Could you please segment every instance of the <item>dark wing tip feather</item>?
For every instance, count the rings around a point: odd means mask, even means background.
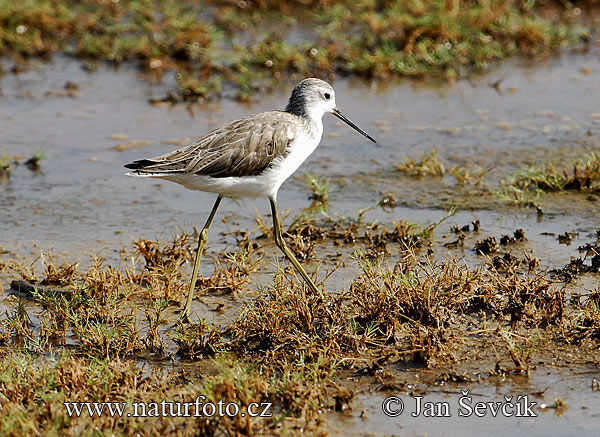
[[[137,170],[142,169],[151,165],[157,164],[156,163],[156,162],[151,160],[145,159],[141,159],[143,160],[137,160],[124,166],[125,168]]]

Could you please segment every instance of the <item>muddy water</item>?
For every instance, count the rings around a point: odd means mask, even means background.
[[[74,253],[102,251],[109,258],[133,236],[171,236],[178,230],[200,225],[215,196],[210,194],[189,192],[172,183],[124,178],[122,165],[135,159],[162,153],[178,147],[164,142],[193,138],[232,119],[258,111],[285,106],[288,90],[268,95],[253,105],[240,105],[228,100],[189,107],[148,106],[148,97],[164,95],[170,81],[154,86],[138,79],[136,71],[123,66],[117,71],[102,67],[94,74],[85,73],[77,62],[58,58],[55,62],[20,75],[8,75],[2,78],[0,104],[1,153],[24,156],[40,150],[47,156],[37,174],[22,166],[14,166],[11,179],[0,184],[0,234],[5,248],[27,250],[35,243],[45,250]],[[309,190],[300,178],[308,171],[334,180],[330,213],[354,216],[359,208],[377,202],[381,190],[394,192],[401,206],[391,214],[373,211],[366,218],[377,219],[406,218],[419,222],[434,221],[444,214],[439,210],[455,203],[462,209],[478,208],[477,199],[451,194],[460,191],[450,179],[407,179],[394,172],[394,163],[436,148],[441,159],[483,167],[500,174],[520,163],[577,156],[598,143],[600,108],[598,104],[600,64],[597,56],[560,58],[533,69],[509,64],[485,77],[451,86],[426,87],[413,84],[366,87],[363,83],[337,81],[338,104],[346,114],[378,139],[379,145],[372,145],[332,117],[325,117],[325,135],[319,149],[279,193],[282,209],[307,207]],[[257,213],[268,214],[267,201],[226,201],[220,212],[231,219],[230,225],[250,226]],[[583,228],[598,212],[598,202],[575,202],[568,195],[557,212],[578,212],[567,221],[569,227]],[[537,228],[535,214],[512,209],[505,214],[480,210],[472,214],[493,225],[531,220],[531,226]],[[80,86],[77,97],[58,97],[68,80]],[[145,147],[121,151],[114,147],[137,140],[151,143]],[[553,215],[544,220],[544,225],[560,228]],[[501,78],[500,93],[488,83]],[[488,182],[493,186],[499,176],[491,174]],[[213,231],[224,231],[223,225],[217,222]]]
[[[477,240],[489,235],[511,234],[517,228],[524,228],[528,241],[511,249],[522,254],[524,250],[540,258],[545,269],[559,268],[578,253],[577,247],[595,238],[600,204],[577,194],[552,195],[545,198],[543,217],[531,210],[507,206],[474,185],[458,186],[452,177],[412,179],[395,172],[395,165],[426,151],[437,150],[439,158],[451,165],[465,165],[473,171],[487,169],[484,183],[494,190],[503,177],[522,163],[569,160],[600,146],[600,59],[596,53],[585,56],[566,56],[532,67],[517,61],[505,64],[486,76],[448,86],[427,86],[413,82],[391,85],[374,85],[340,80],[336,82],[338,106],[354,121],[379,140],[375,146],[330,116],[325,117],[325,136],[318,150],[280,190],[280,208],[294,214],[310,206],[309,191],[301,176],[309,172],[332,180],[329,215],[356,217],[359,209],[376,203],[385,191],[397,197],[398,205],[392,212],[375,209],[365,214],[365,220],[406,220],[418,223],[436,222],[454,205],[459,211],[436,230],[436,256],[443,258],[446,253],[463,258],[469,265],[483,262],[471,249]],[[237,117],[286,105],[287,87],[246,106],[227,100],[192,106],[148,105],[148,98],[164,96],[172,80],[154,85],[140,79],[136,71],[125,66],[116,71],[102,66],[93,74],[85,73],[77,62],[57,57],[54,63],[36,67],[25,74],[4,76],[0,82],[0,153],[27,156],[41,150],[46,156],[36,173],[21,165],[13,165],[11,179],[0,181],[0,246],[27,260],[49,250],[75,261],[97,253],[112,261],[119,259],[119,250],[135,237],[169,239],[179,231],[201,226],[215,195],[189,191],[168,182],[125,178],[122,165],[136,159],[161,154],[178,147],[177,142],[200,135]],[[587,422],[598,421],[598,396],[588,388],[596,374],[557,372],[533,377],[525,388],[512,382],[494,387],[484,384],[472,388],[485,399],[494,400],[507,393],[525,394],[544,386],[571,405],[560,417],[548,412],[535,421],[489,418],[465,421],[456,417],[440,419],[389,419],[381,414],[381,393],[360,391],[351,411],[331,418],[333,434],[349,429],[358,434],[451,434],[460,429],[484,430],[499,436],[508,425],[543,434],[572,434],[574,422],[583,423],[582,433],[588,433]],[[230,229],[254,229],[257,214],[269,220],[266,200],[225,200],[219,214],[226,219]],[[481,220],[481,233],[468,235],[464,251],[444,249],[443,244],[456,238],[449,231],[451,226],[468,224],[475,219]],[[204,297],[197,303],[196,312],[223,323],[243,301],[254,297],[251,293],[236,302],[227,301],[223,316],[208,311],[223,297]],[[235,242],[219,218],[211,227],[210,255]],[[346,288],[357,270],[351,262],[328,280],[328,289]],[[597,287],[597,276],[588,275],[575,286],[582,292]],[[559,244],[558,233],[577,231],[580,237],[569,246]],[[434,389],[427,400],[435,401],[458,396]],[[74,96],[65,96],[64,87],[69,80],[79,86]],[[271,277],[270,264],[255,282],[268,282]],[[309,269],[330,265],[318,257],[310,263]],[[336,249],[318,244],[317,251],[322,255]],[[203,262],[201,273],[209,273],[213,264]],[[272,260],[276,256],[271,244],[266,250]],[[358,418],[362,409],[367,410],[367,420]],[[498,88],[489,85],[502,78]],[[405,402],[414,402],[402,393]]]
[[[448,436],[464,435],[571,436],[598,435],[598,392],[591,391],[588,382],[591,373],[584,369],[569,369],[569,373],[554,370],[534,371],[529,378],[517,377],[506,380],[491,380],[486,384],[456,384],[431,387],[424,393],[418,392],[419,380],[418,372],[413,373],[414,386],[408,389],[392,391],[377,391],[377,386],[371,391],[359,392],[352,404],[352,409],[332,416],[328,422],[329,431],[334,435],[347,435],[345,430],[352,429],[357,435]],[[494,404],[504,406],[505,415],[492,409]],[[562,399],[563,405],[555,407],[556,398]],[[401,414],[392,416],[400,410],[400,404],[404,407]],[[555,380],[559,380],[564,383],[556,387]],[[384,414],[384,407],[389,415]]]

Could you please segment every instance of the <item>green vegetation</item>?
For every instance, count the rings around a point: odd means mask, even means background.
[[[136,62],[142,70],[155,73],[158,77],[169,70],[175,72],[178,84],[178,96],[170,95],[169,100],[194,100],[232,94],[241,99],[249,98],[257,88],[272,85],[284,79],[314,75],[327,77],[336,74],[352,74],[367,78],[386,79],[396,77],[441,77],[452,80],[478,70],[484,70],[488,63],[516,54],[543,57],[563,46],[589,41],[591,32],[573,12],[570,2],[552,4],[553,13],[540,15],[534,1],[496,0],[474,2],[437,0],[377,3],[370,0],[332,2],[325,0],[252,1],[132,0],[109,1],[41,0],[22,1],[0,0],[0,54],[15,59],[15,72],[25,68],[27,59],[34,57],[46,59],[56,52],[65,52],[85,60],[87,68],[94,68],[96,61],[119,63],[129,60]],[[280,30],[275,32],[276,23],[282,23],[300,36],[288,37]],[[274,23],[272,30],[264,23]]]
[[[3,154],[1,155],[0,156],[0,180],[4,178],[8,178],[10,176],[11,162],[11,158]]]
[[[593,197],[600,192],[600,150],[592,150],[582,157],[565,159],[559,164],[548,162],[537,164],[525,164],[513,171],[509,170],[489,174],[489,169],[470,164],[464,164],[455,166],[448,162],[439,159],[435,151],[429,151],[421,154],[419,158],[406,157],[404,163],[394,165],[396,170],[408,176],[417,178],[426,177],[440,178],[440,181],[449,182],[448,177],[455,178],[458,188],[465,189],[474,189],[478,191],[467,191],[467,196],[472,196],[476,192],[478,197],[487,199],[492,204],[498,207],[498,199],[503,203],[509,202],[519,206],[532,206],[542,213],[541,203],[545,193],[567,191],[584,193]]]
[[[458,185],[474,185],[481,186],[485,175],[488,169],[479,169],[475,170],[469,168],[465,165],[453,166],[449,164],[444,165],[439,159],[436,151],[431,152],[426,152],[421,154],[419,159],[417,159],[407,156],[404,163],[394,165],[397,170],[411,177],[438,177],[442,178],[447,174],[455,178]]]
[[[24,164],[31,170],[36,171],[40,169],[40,161],[41,161],[46,158],[45,153],[41,151],[35,151],[30,158],[26,160]]]
[[[305,174],[305,179],[308,186],[312,192],[310,199],[325,204],[328,202],[329,198],[330,185],[329,180],[323,177],[310,174]]]
[[[410,157],[406,157],[405,163],[396,165],[396,169],[411,176],[434,176],[443,177],[446,172],[444,165],[439,161],[436,152],[422,153],[420,159],[416,160]]]
[[[11,173],[11,168],[14,163],[14,166],[18,166],[21,164],[21,160],[25,159],[24,164],[29,170],[36,171],[40,170],[40,162],[45,158],[45,154],[40,151],[35,151],[27,160],[25,155],[10,155],[3,153],[0,156],[0,180],[9,178]]]
[[[558,165],[547,163],[539,165],[526,165],[508,177],[508,181],[501,181],[501,187],[497,194],[503,199],[515,202],[520,205],[535,205],[545,193],[564,190],[587,191],[591,192],[600,190],[600,149],[590,153],[587,157],[578,159],[569,164]]]

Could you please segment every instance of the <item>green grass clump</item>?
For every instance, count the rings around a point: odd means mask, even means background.
[[[330,184],[329,180],[321,176],[317,176],[309,173],[305,175],[305,179],[308,186],[312,192],[310,199],[325,203],[329,201]]]
[[[600,150],[591,152],[586,158],[578,159],[569,164],[559,166],[549,163],[538,165],[525,165],[510,176],[507,181],[503,181],[498,194],[502,199],[511,200],[519,204],[536,204],[546,192],[553,192],[566,190],[583,191],[600,191]]]
[[[420,159],[416,160],[410,157],[407,157],[405,163],[396,165],[397,170],[412,176],[436,176],[443,177],[446,172],[444,165],[439,161],[435,152],[425,153],[421,154]]]
[[[11,164],[11,159],[9,156],[2,154],[4,155],[0,155],[0,180],[4,178],[8,178],[10,176]]]
[[[306,76],[332,76],[337,73],[382,79],[397,77],[440,77],[452,80],[486,68],[489,63],[512,55],[545,56],[565,45],[589,40],[591,30],[578,23],[568,23],[560,18],[546,18],[536,12],[535,3],[510,0],[495,0],[476,2],[435,0],[375,3],[370,0],[331,2],[326,0],[310,1],[214,1],[204,2],[167,0],[156,2],[149,0],[94,1],[56,0],[31,0],[24,2],[0,0],[0,55],[13,57],[19,64],[31,57],[47,58],[54,53],[62,51],[80,58],[118,63],[133,60],[143,69],[160,75],[168,71],[176,72],[179,99],[194,100],[215,97],[232,92],[238,99],[247,99],[263,85],[274,85],[286,77],[295,79]],[[268,28],[267,22],[284,24],[301,36],[288,39],[279,32]],[[568,16],[569,5],[557,5],[555,17]]]

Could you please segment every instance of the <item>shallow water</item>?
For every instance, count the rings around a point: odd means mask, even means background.
[[[280,208],[294,214],[310,206],[309,191],[301,175],[310,172],[332,180],[329,214],[356,217],[359,209],[376,203],[384,191],[395,195],[399,204],[392,212],[375,209],[366,214],[365,220],[434,222],[445,216],[450,206],[457,206],[459,211],[436,230],[436,257],[443,258],[446,252],[463,257],[470,265],[483,262],[471,250],[476,240],[489,235],[511,234],[516,228],[524,228],[528,241],[510,250],[535,254],[546,269],[561,268],[571,257],[580,255],[576,247],[592,240],[599,225],[600,202],[589,201],[585,196],[572,193],[548,196],[544,204],[546,214],[540,217],[535,210],[519,209],[482,196],[474,187],[459,188],[451,178],[409,178],[396,173],[394,165],[435,147],[441,160],[477,169],[489,168],[484,181],[494,188],[501,178],[524,162],[560,161],[582,155],[600,145],[600,108],[598,104],[600,59],[594,52],[585,56],[570,55],[532,66],[519,61],[507,62],[486,76],[448,86],[429,86],[412,82],[368,86],[359,81],[336,80],[337,104],[347,116],[379,140],[375,146],[332,117],[325,116],[325,133],[320,148],[279,191]],[[0,82],[0,153],[29,156],[37,150],[46,153],[39,172],[33,172],[23,165],[13,166],[11,178],[0,182],[0,245],[22,258],[31,260],[47,250],[77,261],[89,254],[100,254],[112,262],[119,258],[119,250],[135,237],[170,239],[176,232],[202,226],[215,197],[211,194],[189,191],[168,182],[126,178],[123,165],[133,160],[165,153],[179,146],[172,141],[196,137],[229,121],[254,112],[285,107],[288,88],[262,97],[258,102],[244,106],[228,100],[190,106],[148,105],[148,98],[162,96],[173,82],[167,78],[161,86],[142,81],[135,70],[125,66],[115,70],[102,66],[92,75],[82,70],[78,62],[62,57],[22,74],[4,76]],[[499,383],[499,389],[485,383],[473,387],[477,395],[494,400],[504,394],[557,386],[557,392],[570,406],[560,418],[548,412],[534,422],[518,419],[524,435],[541,434],[581,435],[592,432],[588,424],[598,420],[598,396],[588,391],[594,374],[557,372],[541,376],[536,372],[526,387]],[[382,394],[364,391],[357,396],[351,412],[331,417],[331,431],[350,430],[357,434],[445,435],[467,428],[500,436],[507,426],[517,426],[512,419],[426,419],[422,421],[386,418],[381,412]],[[257,214],[269,221],[267,200],[225,200],[211,229],[209,255],[234,242],[220,216],[234,229],[254,229]],[[442,244],[454,239],[449,226],[469,224],[474,218],[481,221],[481,233],[468,235],[464,251],[442,249]],[[254,298],[252,292],[234,302],[225,302],[230,311],[223,314],[208,311],[220,297],[201,297],[195,309],[211,321],[222,322],[245,300]],[[351,264],[330,278],[328,288],[346,288],[358,269]],[[582,277],[576,287],[584,291],[598,286],[597,274]],[[579,231],[579,237],[569,246],[559,244],[557,235],[566,231]],[[75,97],[60,96],[67,80],[80,86]],[[149,141],[147,146],[120,151],[115,146],[136,141]],[[441,390],[432,390],[427,400],[444,400],[448,395]],[[259,275],[257,282],[270,282],[271,271]],[[317,249],[322,256],[333,248],[318,244]],[[210,272],[212,263],[204,261],[201,273]],[[359,419],[357,413],[368,410],[368,420]],[[500,91],[489,85],[501,78]],[[312,261],[311,270],[320,262]]]
[[[346,430],[351,429],[358,435],[368,436],[383,435],[420,436],[491,435],[507,435],[507,429],[512,436],[573,436],[596,435],[598,428],[598,392],[590,391],[590,372],[580,369],[570,369],[569,376],[558,370],[533,371],[529,378],[517,377],[506,380],[493,380],[488,384],[455,384],[433,388],[424,393],[407,394],[407,390],[389,391],[375,391],[359,393],[352,404],[352,409],[332,416],[328,422],[328,429],[332,435],[346,435]],[[510,405],[505,408],[506,416],[499,412],[494,416],[494,409],[480,407],[476,415],[475,410],[477,403],[496,403]],[[400,415],[393,417],[384,414],[384,404],[388,405],[388,410],[398,411],[400,407],[394,396],[402,401],[404,409]],[[565,404],[557,409],[552,406],[557,397]],[[530,409],[522,408],[526,401]],[[428,402],[436,405],[428,408]]]
[[[6,75],[1,82],[0,112],[1,152],[11,155],[27,155],[40,150],[46,155],[37,174],[20,165],[13,168],[11,179],[0,184],[0,234],[5,248],[27,250],[35,243],[45,250],[76,253],[102,251],[109,259],[134,236],[172,236],[178,229],[201,225],[215,195],[185,190],[168,182],[125,178],[122,165],[135,159],[161,154],[179,146],[164,141],[196,137],[230,120],[255,112],[285,106],[287,90],[265,96],[258,103],[243,106],[229,100],[193,106],[152,106],[147,103],[149,96],[163,96],[166,85],[152,85],[139,79],[135,70],[123,66],[117,71],[104,67],[92,75],[81,70],[80,63],[59,57],[55,62],[19,75]],[[376,137],[379,145],[373,145],[332,117],[325,116],[325,134],[320,147],[291,180],[284,184],[279,196],[282,209],[307,207],[309,191],[300,178],[308,171],[334,180],[330,213],[356,216],[356,211],[379,200],[381,190],[393,191],[402,206],[389,215],[379,211],[369,212],[367,218],[406,218],[419,222],[434,221],[442,215],[438,210],[456,202],[472,207],[462,196],[453,201],[451,193],[456,191],[451,181],[436,179],[408,179],[395,173],[393,165],[436,147],[441,159],[470,162],[499,171],[520,163],[576,156],[597,144],[600,120],[597,96],[600,89],[598,56],[560,58],[534,68],[508,64],[480,79],[451,86],[426,87],[413,84],[372,86],[339,80],[336,85],[339,106],[354,121]],[[241,227],[250,227],[257,212],[264,216],[270,211],[266,200],[225,201],[220,212]],[[573,202],[573,196],[567,196],[561,212],[578,212],[566,222],[581,227],[599,212],[599,205],[591,202]],[[478,210],[477,216],[491,221],[508,220],[531,212],[511,209],[507,215]],[[78,98],[56,97],[67,81],[79,84]],[[114,146],[141,139],[152,143],[144,148],[119,151]],[[501,94],[488,84],[502,77]],[[225,230],[218,219],[212,234]],[[581,73],[582,68],[592,69],[590,74]]]

